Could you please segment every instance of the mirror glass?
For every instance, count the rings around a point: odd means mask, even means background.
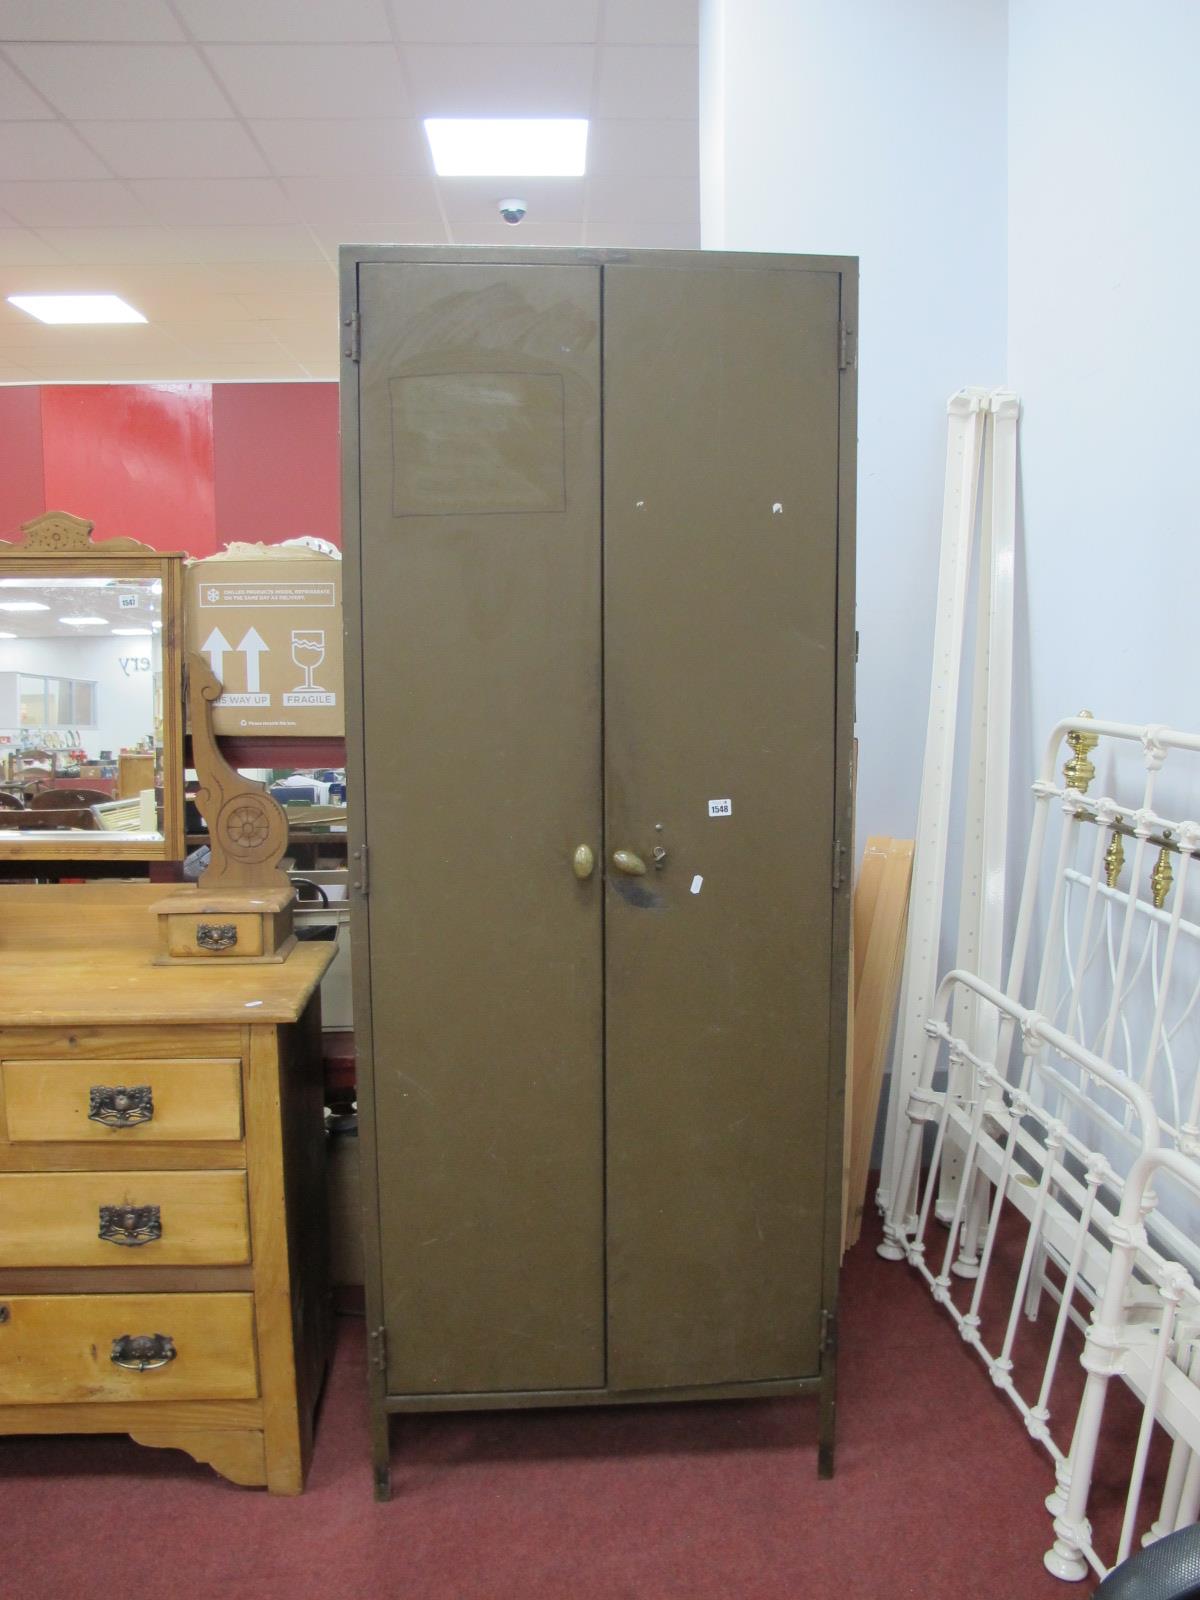
[[[162,581],[156,577],[0,577],[0,838],[27,838],[30,832],[117,832],[132,843],[163,838]]]

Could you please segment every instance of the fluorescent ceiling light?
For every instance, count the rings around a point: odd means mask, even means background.
[[[20,637],[15,633],[4,631],[0,631],[0,640],[12,640]]]
[[[152,622],[151,626],[153,630],[161,630],[163,626],[162,622],[157,620]]]
[[[111,631],[114,636],[152,636],[152,630],[148,628],[140,628],[136,627],[126,628],[120,628],[114,627]]]
[[[57,620],[62,624],[74,626],[97,625],[104,625],[108,619],[97,616],[78,615],[61,617]]]
[[[28,612],[46,610],[50,609],[47,604],[35,601],[10,601],[8,602],[0,602],[0,611],[11,612]]]
[[[39,295],[11,295],[7,297],[9,303],[44,323],[63,324],[145,323],[147,318],[114,294],[43,294]]]
[[[452,119],[428,118],[424,123],[438,176],[553,176],[578,177],[586,172],[587,119]]]

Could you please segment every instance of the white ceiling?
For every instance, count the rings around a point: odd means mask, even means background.
[[[340,242],[584,244],[690,248],[698,244],[697,0],[0,0],[0,293],[115,291],[148,316],[148,326],[45,327],[0,300],[0,383],[190,379],[328,379],[338,373],[336,250]],[[419,119],[430,116],[588,116],[592,123],[586,179],[437,179]],[[513,192],[528,202],[528,220],[515,229],[499,221],[497,202]]]

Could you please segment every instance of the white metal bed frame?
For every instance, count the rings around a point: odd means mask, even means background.
[[[1196,1518],[1200,1503],[1200,1393],[1191,1377],[1196,1350],[1177,1328],[1200,1326],[1200,1251],[1190,1225],[1200,1208],[1200,1024],[1200,920],[1186,916],[1191,857],[1200,849],[1200,825],[1165,816],[1154,800],[1169,756],[1200,751],[1200,735],[1091,719],[1084,714],[1054,728],[1035,787],[1035,811],[1008,983],[1005,992],[960,969],[944,978],[925,1024],[926,1044],[919,1079],[903,1107],[909,1121],[880,1253],[910,1260],[1055,1464],[1055,1543],[1046,1565],[1061,1578],[1105,1571],[1084,1514],[1104,1406],[1085,1396],[1070,1449],[1071,1410],[1058,1402],[1064,1345],[1071,1326],[1087,1332],[1084,1365],[1099,1372],[1097,1349],[1108,1339],[1104,1383],[1117,1371],[1144,1406],[1143,1432],[1120,1549],[1127,1554],[1143,1490],[1149,1435],[1160,1424],[1174,1440],[1161,1509],[1148,1539]],[[1144,773],[1139,805],[1087,794],[1096,772],[1088,756],[1103,737],[1108,755],[1140,748]],[[1045,1297],[1056,1304],[1049,1341],[1022,1393],[1014,1356],[1024,1318],[1037,1320]],[[1024,1233],[1018,1267],[1002,1287],[1008,1301],[997,1319],[995,1253],[1000,1233]],[[1159,1208],[1140,1175],[1162,1168],[1193,1210]],[[1045,943],[1032,961],[1039,898],[1049,898]],[[919,1183],[922,1155],[930,1156],[914,1216],[901,1201]],[[1062,815],[1061,833],[1052,862],[1045,846],[1053,813]],[[1161,1357],[1146,1331],[1156,1316],[1158,1330],[1171,1323]],[[1065,739],[1073,753],[1058,781],[1055,761]],[[1135,1246],[1127,1247],[1130,1207],[1138,1206]],[[943,1175],[953,1157],[962,1180],[948,1188]],[[987,1021],[960,1034],[963,1018]],[[1130,872],[1124,877],[1126,841],[1132,841]],[[949,1232],[934,1244],[938,1216]]]

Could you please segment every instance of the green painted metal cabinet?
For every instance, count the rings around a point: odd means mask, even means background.
[[[663,252],[345,247],[342,252],[343,426],[355,967],[377,1491],[387,1494],[389,1412],[822,1392],[822,1465],[832,1467],[833,1337],[840,1213],[852,706],[856,264],[846,259]]]

